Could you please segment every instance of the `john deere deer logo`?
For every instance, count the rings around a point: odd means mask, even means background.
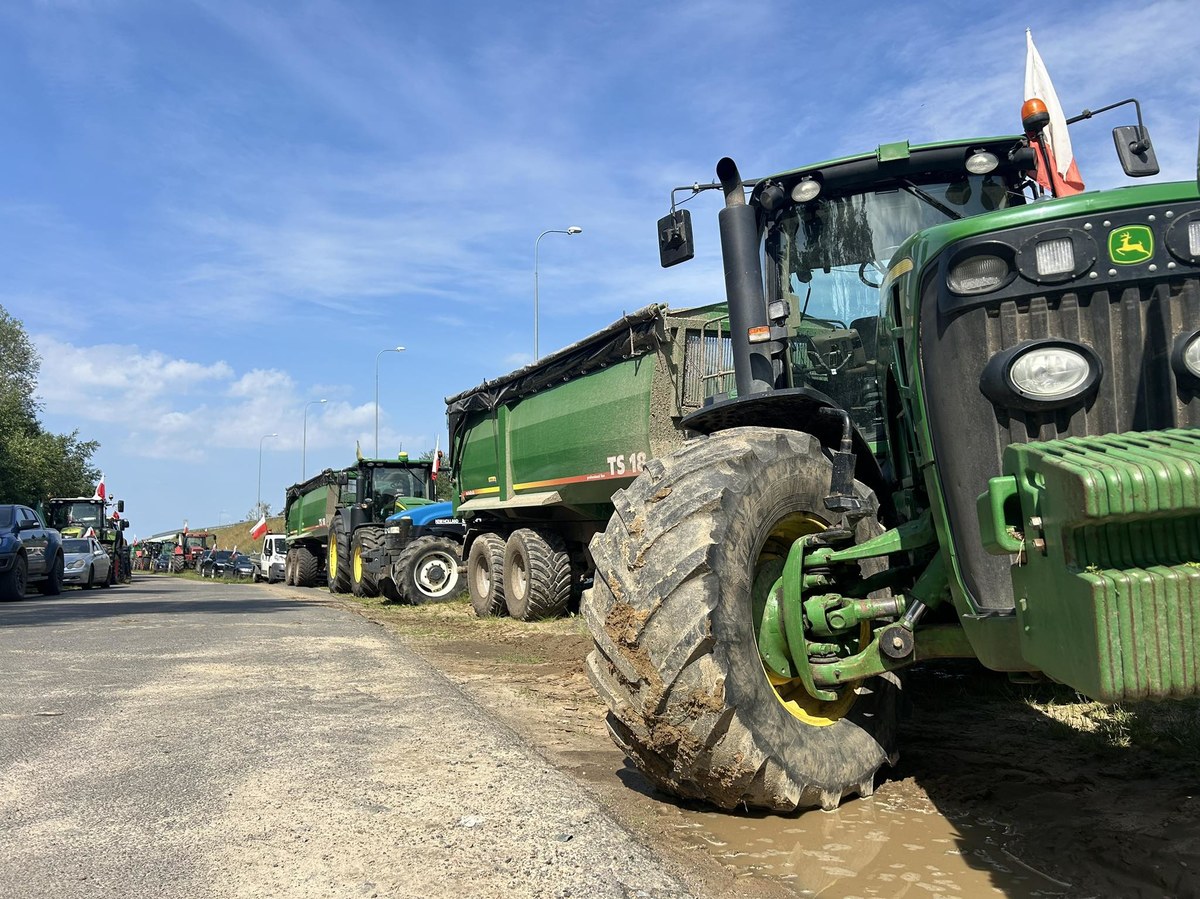
[[[1151,258],[1154,252],[1153,233],[1149,227],[1141,225],[1132,225],[1116,229],[1109,234],[1108,247],[1110,257],[1114,263],[1127,265],[1139,263]]]

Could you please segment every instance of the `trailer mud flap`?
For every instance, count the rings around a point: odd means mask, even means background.
[[[1004,476],[992,479],[977,505],[984,544],[991,552],[1012,555],[1011,573],[1023,657],[1048,675],[1097,700],[1108,702],[1192,696],[1200,693],[1200,431],[1173,429],[1009,445],[1004,453]]]

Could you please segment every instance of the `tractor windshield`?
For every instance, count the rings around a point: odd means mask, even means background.
[[[375,468],[374,473],[374,492],[376,496],[387,495],[393,498],[402,497],[429,498],[427,468]]]
[[[917,183],[906,179],[889,189],[836,195],[792,206],[772,225],[767,238],[767,253],[776,270],[775,294],[798,299],[797,309],[806,318],[845,323],[864,316],[877,316],[879,303],[876,290],[895,250],[912,234],[936,224],[1005,207],[1013,196],[1003,182],[995,176],[965,176],[955,183]]]
[[[55,505],[51,507],[49,515],[51,526],[57,529],[76,527],[84,528],[88,527],[101,528],[101,511],[98,503],[77,502]]]
[[[788,207],[770,222],[766,235],[767,280],[771,299],[787,298],[791,310],[793,383],[822,391],[850,411],[859,427],[869,435],[875,431],[878,401],[874,372],[876,324],[880,311],[879,289],[893,254],[911,234],[946,221],[991,211],[1022,201],[998,175],[961,175],[954,182],[894,179],[882,189],[840,192]]]

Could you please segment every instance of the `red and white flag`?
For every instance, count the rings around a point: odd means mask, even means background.
[[[440,447],[440,434],[435,443],[435,451],[434,449],[431,471],[431,478],[436,481],[440,467],[441,456]]]
[[[1025,100],[1036,98],[1043,102],[1051,120],[1041,133],[1044,142],[1031,138],[1037,157],[1036,181],[1059,198],[1081,192],[1085,188],[1075,162],[1065,117],[1045,66],[1034,44],[1030,30],[1026,28],[1027,42],[1027,54],[1025,74]],[[1044,153],[1049,156],[1049,171],[1047,168]]]
[[[94,493],[93,499],[104,500],[106,497],[106,490],[103,472]]]
[[[259,521],[252,529],[250,533],[252,539],[256,540],[262,537],[268,530],[265,514],[263,514]]]

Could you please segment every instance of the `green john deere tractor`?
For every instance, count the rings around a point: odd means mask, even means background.
[[[660,787],[724,807],[833,808],[848,794],[870,795],[878,768],[895,759],[902,669],[928,659],[973,658],[996,671],[1043,675],[1106,703],[1200,694],[1200,308],[1200,192],[1195,182],[1153,184],[1058,197],[1044,196],[1031,179],[1042,123],[1031,115],[1025,136],[881,147],[877,151],[744,183],[731,159],[716,168],[726,201],[720,220],[736,391],[719,392],[681,423],[699,437],[647,465],[635,483],[614,497],[615,515],[591,545],[597,576],[583,606],[595,643],[588,674],[610,709],[610,733],[632,760]],[[1113,133],[1127,175],[1159,171],[1140,121]],[[658,223],[664,266],[692,256],[690,219],[677,209]]]

